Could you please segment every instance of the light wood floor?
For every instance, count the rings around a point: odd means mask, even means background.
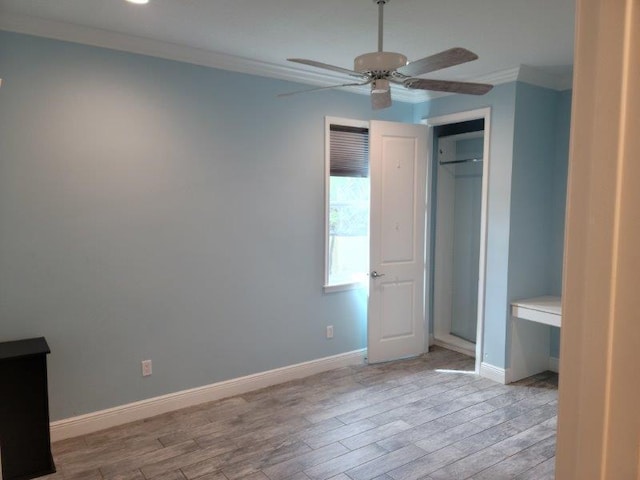
[[[160,416],[78,438],[55,443],[53,449],[58,472],[44,479],[175,480],[325,480],[407,480],[518,479],[541,480],[554,478],[557,376],[549,372],[506,386],[472,375],[473,359],[441,348],[433,348],[430,353],[415,359],[370,366],[346,367],[251,393]]]

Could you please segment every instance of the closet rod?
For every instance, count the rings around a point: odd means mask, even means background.
[[[470,158],[466,159],[448,161],[439,161],[439,165],[455,164],[471,162],[478,162],[483,161],[483,158]]]

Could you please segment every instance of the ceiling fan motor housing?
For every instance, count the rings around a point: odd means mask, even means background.
[[[394,71],[394,70],[407,64],[407,57],[399,53],[391,52],[373,52],[361,55],[355,58],[354,63],[354,69],[356,72],[363,73],[382,74]]]

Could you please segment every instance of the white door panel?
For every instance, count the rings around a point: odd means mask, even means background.
[[[368,359],[372,363],[419,355],[426,350],[424,306],[425,242],[427,131],[426,126],[372,121],[370,128],[371,224],[371,270],[379,275],[370,275],[369,319],[368,326]]]
[[[416,147],[414,138],[408,138],[382,137],[381,167],[382,171],[381,180],[381,232],[382,236],[381,249],[381,263],[404,261],[412,262],[414,254],[414,227],[413,223],[415,206],[414,190],[413,185],[415,181],[416,169],[415,151]]]
[[[414,334],[414,326],[412,321],[414,304],[414,282],[390,282],[380,285],[382,302],[382,316],[386,318],[394,316],[396,318],[396,322],[387,322],[382,325],[382,332],[381,341],[387,341],[409,336]]]

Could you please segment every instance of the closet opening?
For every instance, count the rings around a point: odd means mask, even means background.
[[[485,118],[435,125],[432,130],[432,146],[431,165],[432,177],[431,228],[432,288],[430,309],[433,331],[433,343],[476,357],[481,349],[477,348],[482,321],[484,262],[483,226],[485,214],[483,210],[483,190],[487,186],[483,180],[488,171],[485,167],[485,128]]]

